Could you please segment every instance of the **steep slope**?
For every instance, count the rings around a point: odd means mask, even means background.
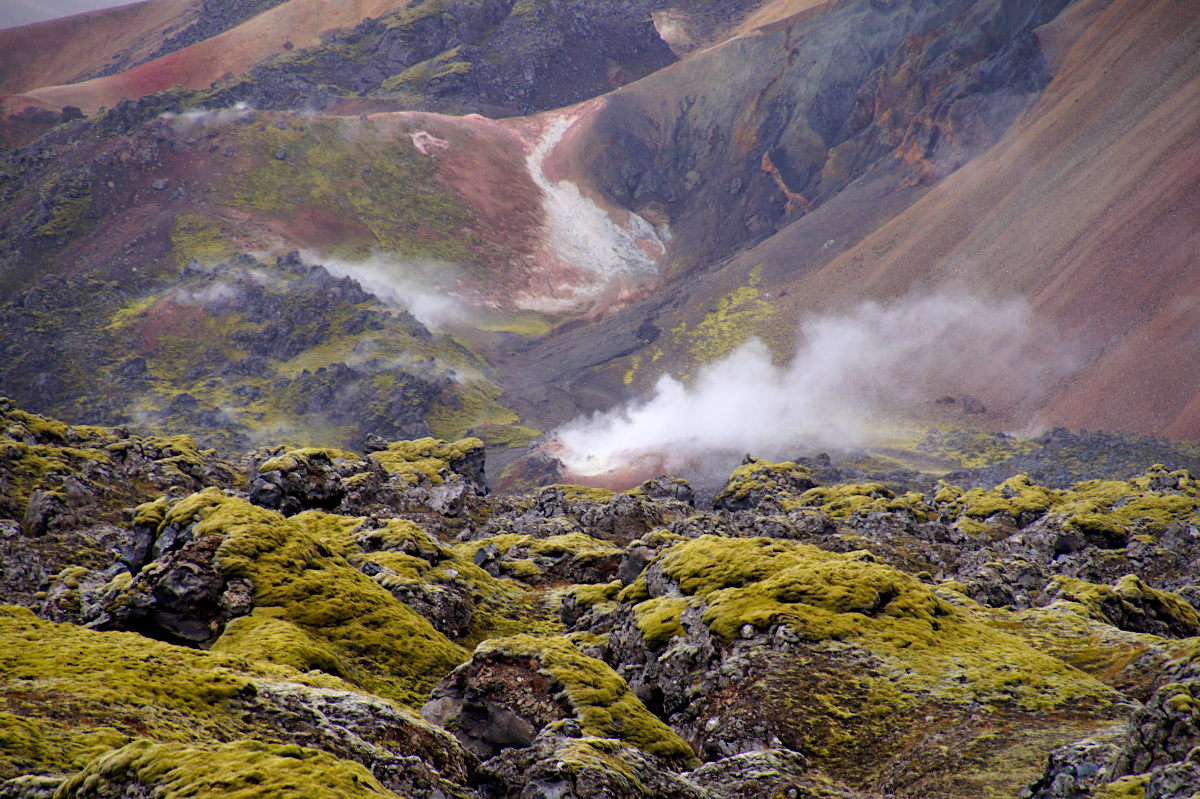
[[[242,24],[178,51],[112,76],[93,79],[67,85],[43,85],[22,91],[18,96],[5,99],[5,109],[31,104],[57,108],[72,104],[90,115],[103,107],[112,107],[123,98],[136,98],[177,85],[202,90],[227,73],[240,74],[266,58],[296,47],[308,47],[318,44],[322,33],[335,28],[352,27],[365,18],[377,16],[397,6],[395,0],[331,4],[314,0],[290,0]]]
[[[487,390],[457,408],[450,393],[422,410],[430,431],[449,436],[486,424],[544,430],[653,390],[664,373],[692,382],[755,335],[772,349],[745,362],[813,355],[790,372],[834,373],[838,388],[927,419],[970,408],[983,424],[1009,430],[1050,423],[1193,435],[1194,353],[1188,260],[1195,249],[1195,21],[1186,9],[1150,2],[948,0],[913,4],[858,1],[741,6],[723,29],[695,7],[638,6],[650,14],[617,26],[615,7],[597,6],[579,36],[616,49],[571,54],[574,11],[472,3],[358,10],[383,15],[315,40],[316,29],[335,23],[290,0],[217,36],[98,82],[128,80],[222,46],[241,72],[205,91],[162,91],[63,126],[8,158],[4,180],[2,288],[12,332],[4,390],[44,409],[163,420],[177,397],[245,419],[253,400],[209,387],[211,363],[168,355],[187,322],[168,298],[195,294],[198,273],[250,252],[281,256],[292,250],[413,315],[424,295],[448,293],[453,314],[425,327],[445,335],[446,350],[418,355],[479,370]],[[862,320],[861,300],[878,300],[883,314],[926,316],[943,331],[926,341],[908,328],[889,327],[886,337],[910,349],[854,344],[850,336],[797,339],[797,329],[814,318]],[[562,102],[569,83],[586,96],[671,61],[670,26],[723,39],[643,78],[572,107],[505,119],[370,111],[382,107],[481,107],[504,113]],[[71,364],[98,341],[102,371],[145,357],[158,394],[139,408],[132,393],[110,406],[98,405]],[[297,378],[292,365],[359,368],[358,335],[263,352],[277,380]],[[239,358],[254,331],[240,318],[205,332],[212,352]],[[307,115],[242,108],[199,112],[239,101],[269,109],[307,101],[341,110]],[[129,338],[129,315],[162,314],[164,336]],[[952,286],[961,297],[949,323],[920,303]],[[65,318],[50,274],[67,278],[85,311]],[[824,421],[812,407],[776,402],[767,414]],[[300,47],[256,63],[284,33]],[[89,279],[113,283],[93,300],[80,287]],[[542,80],[577,68],[584,80]],[[283,407],[252,411],[282,422]]]
[[[11,29],[0,31],[0,94],[15,94],[43,87],[75,82],[103,69],[126,53],[136,57],[151,53],[162,38],[194,17],[201,5],[200,0],[148,0],[141,2]]]
[[[789,282],[796,312],[866,296],[884,298],[955,279],[998,295],[1017,294],[1028,298],[1037,321],[1047,326],[1072,353],[1078,370],[1065,384],[1052,386],[1049,401],[1039,416],[1045,423],[1123,429],[1190,437],[1200,434],[1200,417],[1193,401],[1200,377],[1189,367],[1197,355],[1194,257],[1200,246],[1196,231],[1200,114],[1200,63],[1195,56],[1200,27],[1194,14],[1172,3],[1112,2],[1071,49],[1037,105],[1012,128],[998,146],[937,186],[921,201],[812,276]],[[966,375],[964,382],[987,402],[1008,404],[1021,398],[1004,380],[1021,365],[992,361]],[[761,262],[764,255],[750,252],[741,263]]]
[[[929,416],[937,396],[972,394],[989,410],[988,423],[1016,430],[1027,424],[1113,428],[1186,437],[1197,436],[1195,283],[1197,168],[1197,20],[1193,11],[1168,3],[1076,3],[1054,21],[1025,34],[1037,54],[1031,61],[1005,60],[1006,48],[975,64],[974,77],[924,83],[953,37],[905,40],[910,56],[857,96],[862,132],[827,151],[817,146],[804,161],[760,141],[743,157],[763,160],[739,171],[754,178],[729,195],[728,158],[738,138],[723,127],[690,123],[705,99],[675,105],[638,100],[635,86],[615,94],[609,108],[637,108],[602,130],[628,130],[599,140],[594,150],[630,153],[626,184],[597,157],[596,183],[636,207],[658,202],[670,212],[673,241],[668,256],[675,269],[687,270],[689,252],[720,254],[756,237],[762,241],[715,268],[701,268],[592,333],[590,340],[623,342],[610,348],[562,338],[511,362],[518,395],[539,382],[521,377],[522,365],[609,404],[630,391],[648,395],[663,372],[694,377],[699,367],[726,356],[751,335],[763,336],[784,359],[806,350],[796,331],[816,316],[853,321],[863,299],[889,306],[915,296],[964,295],[990,314],[1002,300],[1028,304],[1028,314],[1011,336],[959,336],[911,368],[886,367],[873,387],[916,400],[908,409]],[[687,87],[686,68],[703,62],[697,58],[642,82],[670,99],[670,80]],[[685,160],[709,149],[675,144],[692,130],[715,131],[708,162]],[[1055,74],[1043,91],[1030,93],[1013,67],[1024,63],[1026,79]],[[528,409],[561,422],[571,409],[552,403]],[[864,360],[847,348],[827,350],[852,368]],[[738,58],[753,62],[751,45],[735,39],[718,49],[737,47]],[[596,374],[570,368],[572,353],[583,353]],[[746,136],[765,136],[773,128],[758,120]],[[653,124],[638,125],[646,108],[658,108]],[[815,114],[811,100],[783,107]],[[732,102],[729,98],[711,105],[721,113]],[[998,85],[983,78],[1008,74]]]

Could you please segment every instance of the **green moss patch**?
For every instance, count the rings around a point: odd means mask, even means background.
[[[790,461],[776,463],[759,459],[753,459],[733,470],[725,488],[714,498],[714,507],[740,507],[767,495],[780,501],[786,498],[797,498],[815,485],[809,470]]]
[[[879,512],[906,512],[921,520],[928,520],[934,516],[934,510],[928,503],[924,494],[913,492],[899,495],[879,483],[842,484],[812,488],[797,499],[785,499],[782,504],[786,511],[809,509],[818,511],[834,518],[848,518],[852,516],[864,516]]]
[[[64,784],[55,795],[60,797],[91,796],[102,790],[112,791],[123,786],[143,786],[162,799],[217,795],[239,799],[267,799],[287,795],[311,797],[315,799],[341,799],[345,797],[396,797],[394,793],[386,789],[360,764],[341,760],[327,753],[290,744],[270,744],[254,741],[239,741],[208,747],[160,744],[145,740],[137,740],[97,758]]]
[[[648,710],[629,690],[624,680],[602,661],[584,655],[570,642],[561,638],[536,638],[525,635],[486,641],[476,648],[475,658],[502,657],[538,660],[541,669],[551,675],[563,688],[586,734],[605,738],[615,738],[657,756],[687,764],[696,762],[692,750],[665,724]]]
[[[390,472],[399,475],[407,482],[414,485],[427,481],[433,485],[441,485],[469,457],[481,455],[484,448],[483,442],[476,438],[468,438],[449,443],[431,437],[416,440],[392,443],[387,450],[374,453],[370,456]]]
[[[140,736],[185,743],[237,738],[263,733],[245,714],[241,699],[254,693],[253,681],[264,678],[301,680],[309,684],[345,688],[345,683],[319,674],[305,676],[291,669],[231,656],[176,647],[129,633],[99,633],[72,625],[40,621],[27,609],[0,605],[0,742],[0,780],[26,773],[63,773],[77,771],[98,755]]]
[[[224,539],[217,552],[219,563],[227,575],[249,579],[254,587],[254,602],[258,625],[266,625],[265,616],[282,622],[268,626],[286,644],[279,649],[281,662],[294,663],[298,652],[317,652],[321,661],[338,664],[349,682],[405,704],[416,704],[440,677],[467,658],[467,652],[445,638],[428,623],[301,526],[289,522],[284,516],[210,489],[175,503],[166,513],[162,525],[193,526],[193,536],[221,535]],[[237,626],[229,636],[218,639],[214,650],[274,659],[272,653]],[[293,637],[287,624],[299,631]]]
[[[889,676],[909,694],[929,694],[950,702],[985,702],[1034,710],[1081,702],[1107,707],[1116,695],[1097,681],[1051,657],[1034,650],[1021,641],[971,619],[914,577],[875,562],[869,553],[832,554],[810,546],[770,539],[733,539],[705,536],[667,549],[658,562],[663,574],[678,583],[682,596],[698,598],[706,607],[702,619],[714,633],[728,640],[742,636],[744,627],[760,631],[784,623],[812,642],[838,642],[861,647],[884,659],[893,671]],[[639,601],[635,584],[622,593],[622,601]]]

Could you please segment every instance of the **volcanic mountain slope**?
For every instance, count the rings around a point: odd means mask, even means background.
[[[1021,93],[1022,82],[990,82],[1026,61],[1007,51],[976,63],[974,77],[944,70],[934,53],[958,52],[942,43],[908,39],[909,61],[859,94],[851,115],[862,132],[797,164],[762,144],[744,157],[763,160],[750,185],[713,179],[713,166],[696,169],[693,192],[710,192],[672,217],[673,250],[687,268],[690,241],[721,252],[720,230],[770,224],[760,243],[611,321],[610,336],[642,350],[603,362],[619,351],[612,347],[588,363],[603,371],[586,379],[601,392],[616,392],[623,381],[646,393],[662,373],[690,374],[757,332],[784,355],[804,348],[794,332],[807,317],[848,312],[865,298],[881,302],[954,290],[995,302],[1023,297],[1033,313],[1024,334],[981,351],[961,340],[941,351],[951,368],[887,371],[896,391],[916,382],[925,402],[942,392],[978,396],[988,408],[1009,410],[1014,428],[1034,418],[1042,422],[1194,436],[1195,357],[1191,298],[1195,255],[1196,181],[1196,16],[1173,3],[1077,3],[1033,33],[1040,53],[1031,63],[1055,75],[1041,92]],[[690,122],[701,106],[660,104],[666,78],[678,68],[619,94],[629,98],[643,85],[657,87],[635,106],[667,113],[667,130],[726,130]],[[649,144],[624,144],[613,152],[654,154],[658,164],[679,158],[672,137],[641,135]],[[942,175],[1003,130],[984,123],[1009,119],[1023,102],[1038,98],[993,145],[948,176]],[[543,347],[541,369],[559,369],[561,354],[582,351],[573,341]],[[930,98],[921,110],[895,106],[897,89],[912,108],[914,98]],[[873,162],[863,158],[883,139],[894,145]],[[755,136],[771,130],[762,116],[749,129]],[[729,162],[725,149],[715,148],[716,171]],[[626,185],[603,182],[614,195],[628,196]],[[663,332],[652,343],[637,330]],[[756,238],[733,234],[730,245]],[[688,197],[678,183],[670,189],[679,197]],[[921,84],[925,75],[947,83]],[[754,206],[755,186],[765,201]],[[1036,66],[1025,74],[1036,84]]]
[[[268,446],[233,464],[185,436],[141,437],[122,429],[70,426],[0,401],[0,548],[4,564],[0,611],[0,792],[7,797],[171,795],[490,797],[921,797],[1189,796],[1200,787],[1195,755],[1200,652],[1200,487],[1187,471],[1155,465],[1126,479],[1092,479],[1055,490],[1019,475],[970,491],[944,481],[928,490],[906,490],[885,476],[859,472],[866,482],[840,480],[829,461],[808,466],[747,458],[707,510],[697,509],[687,482],[662,476],[624,494],[557,484],[523,495],[489,494],[482,441],[378,441],[366,452]],[[1103,450],[1137,460],[1137,449],[1112,436]]]
[[[972,397],[987,424],[1018,430],[1032,421],[1188,434],[1193,392],[1188,257],[1192,241],[1195,19],[1184,6],[1150,2],[847,2],[740,7],[720,21],[698,6],[591,7],[464,4],[361,8],[362,18],[327,20],[293,0],[244,19],[233,14],[225,31],[112,76],[9,95],[6,114],[30,102],[60,110],[74,96],[85,112],[117,102],[110,110],[64,124],[6,157],[0,259],[6,301],[4,391],[31,406],[82,420],[154,424],[202,413],[209,442],[238,447],[260,432],[314,422],[310,409],[401,402],[381,385],[426,383],[428,357],[462,389],[417,391],[422,427],[353,430],[375,412],[326,421],[326,443],[360,447],[367,434],[456,436],[476,427],[507,426],[496,445],[523,443],[579,414],[652,392],[663,373],[691,381],[757,334],[780,360],[813,352],[796,327],[819,314],[853,314],[863,297],[892,308],[900,297],[942,327],[923,350],[858,361],[854,346],[816,353],[854,380],[836,385],[924,414],[936,396]],[[433,336],[420,345],[396,332],[387,359],[368,357],[380,337],[313,310],[276,260],[295,249],[307,266],[358,282],[345,314],[392,311],[415,319]],[[322,397],[280,400],[297,378],[321,368],[339,377]],[[580,100],[578,105],[507,119],[389,111],[385,108],[477,109],[498,115]],[[139,74],[178,82],[201,52],[222,55],[180,88],[147,95]],[[229,297],[259,280],[280,321]],[[957,287],[956,316],[943,325],[936,304],[949,284]],[[172,45],[153,33],[129,63]],[[830,371],[819,359],[792,368],[801,377]],[[105,402],[91,372],[121,387]],[[324,113],[272,110],[310,102]],[[818,415],[784,403],[782,417]],[[856,352],[893,353],[869,339]],[[180,346],[199,327],[204,347]],[[925,340],[896,327],[892,341]],[[224,48],[222,36],[259,44]]]

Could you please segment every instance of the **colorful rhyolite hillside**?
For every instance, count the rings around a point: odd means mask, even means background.
[[[703,3],[569,4],[454,2],[335,4],[297,0],[227,4],[153,1],[0,33],[4,158],[0,174],[0,292],[4,347],[0,389],[26,407],[83,422],[189,429],[229,455],[265,439],[361,448],[367,436],[480,435],[496,455],[578,416],[651,394],[663,374],[689,382],[757,336],[778,364],[804,351],[813,319],[854,319],[867,299],[886,311],[942,302],[910,317],[947,325],[946,339],[880,366],[858,356],[877,347],[848,335],[812,369],[879,373],[893,413],[925,419],[939,396],[978,398],[990,429],[1038,432],[1056,425],[1194,438],[1199,432],[1195,302],[1197,89],[1194,8],[1162,0],[737,3],[719,12]],[[966,298],[974,307],[1015,310],[983,331],[952,312]],[[312,269],[359,283],[328,295]]]

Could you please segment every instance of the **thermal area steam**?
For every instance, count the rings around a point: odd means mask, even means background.
[[[653,453],[669,471],[710,452],[749,452],[766,457],[778,456],[804,444],[847,446],[862,444],[873,415],[928,394],[931,384],[943,385],[972,362],[1007,353],[1030,329],[1031,313],[1024,300],[989,301],[959,293],[906,298],[884,305],[865,301],[845,314],[813,317],[800,326],[798,352],[785,366],[776,365],[766,344],[753,338],[726,358],[703,369],[689,386],[669,374],[659,379],[650,398],[569,423],[556,432],[561,458],[570,471],[582,477],[610,472]]]

